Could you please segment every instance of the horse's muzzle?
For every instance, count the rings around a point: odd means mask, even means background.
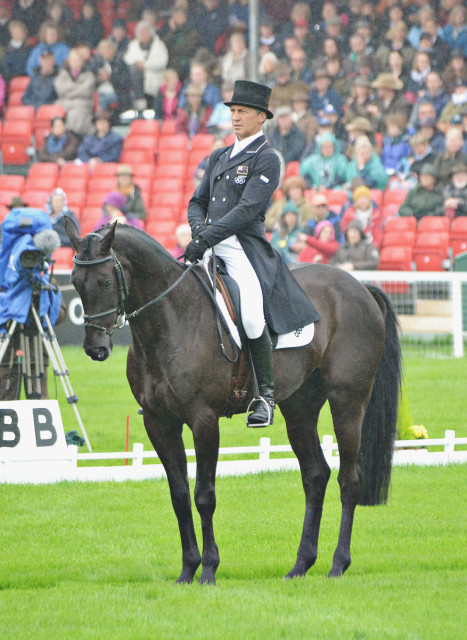
[[[97,361],[104,361],[110,356],[111,352],[111,347],[101,346],[91,346],[83,345],[85,352],[92,360]]]

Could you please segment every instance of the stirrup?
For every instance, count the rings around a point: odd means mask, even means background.
[[[275,405],[261,396],[253,398],[249,404],[247,408],[246,415],[246,419],[247,427],[252,428],[258,428],[265,427],[273,425],[274,407]],[[256,412],[254,411],[249,415],[251,404],[260,402],[266,407],[268,419],[264,422],[259,423],[259,422],[250,423],[250,417]]]

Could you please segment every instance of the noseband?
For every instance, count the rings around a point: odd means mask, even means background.
[[[118,302],[117,307],[92,315],[83,314],[85,328],[93,328],[111,337],[115,329],[123,327],[126,319],[125,306],[125,302],[128,296],[128,291],[122,266],[112,248],[110,254],[102,258],[86,261],[80,260],[73,256],[73,262],[80,266],[91,266],[101,264],[111,260],[113,261],[114,269],[116,274],[118,289]],[[117,319],[114,328],[110,330],[101,325],[94,323],[94,320],[105,317],[115,313],[117,314]],[[102,235],[95,233],[90,234],[103,239]]]

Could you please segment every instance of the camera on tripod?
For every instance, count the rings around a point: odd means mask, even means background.
[[[53,229],[49,216],[43,210],[21,207],[12,210],[2,223],[2,242],[0,252],[0,400],[19,400],[23,381],[26,399],[48,399],[47,366],[50,360],[55,375],[60,379],[68,401],[72,406],[89,450],[90,446],[76,406],[78,399],[71,387],[68,371],[53,328],[61,312],[65,314],[65,308],[61,309],[61,293],[52,280],[53,264],[50,256],[60,245],[60,238]]]

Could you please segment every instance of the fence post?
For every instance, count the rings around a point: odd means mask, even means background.
[[[463,342],[463,329],[462,306],[462,288],[460,280],[452,280],[452,287],[453,327],[453,345],[454,357],[463,357],[464,353]]]
[[[260,447],[259,460],[262,461],[268,461],[270,458],[270,445],[271,441],[269,437],[262,437],[260,440]]]
[[[143,464],[143,459],[144,445],[141,443],[134,443],[133,448],[133,453],[136,454],[132,461],[133,466],[142,466]]]
[[[455,449],[455,430],[445,430],[445,442],[444,451],[446,455],[446,462],[448,463],[452,461],[453,456]]]

